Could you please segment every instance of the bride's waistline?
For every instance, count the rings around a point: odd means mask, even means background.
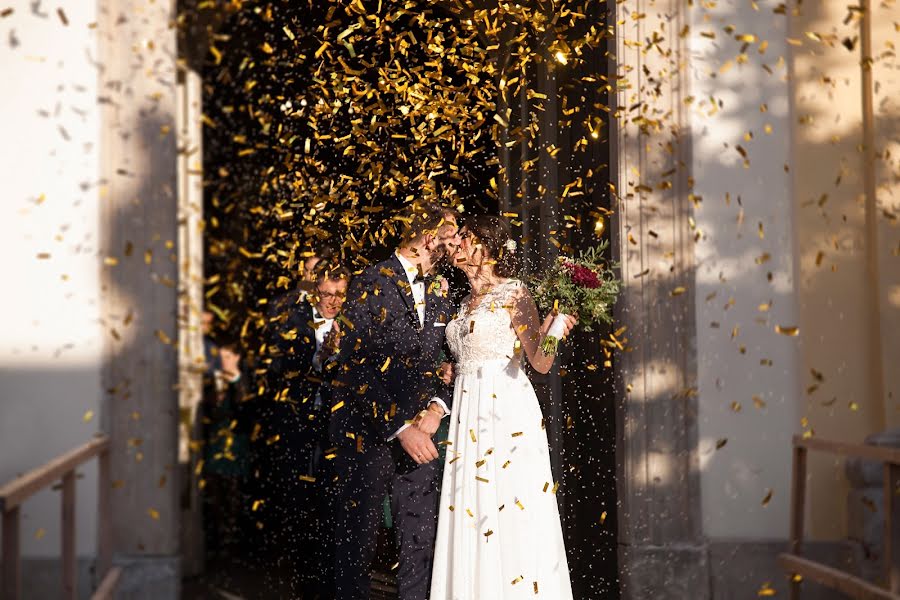
[[[473,361],[455,364],[455,368],[457,375],[478,375],[488,373],[494,373],[503,371],[507,371],[511,374],[515,374],[522,369],[521,360],[519,357]]]

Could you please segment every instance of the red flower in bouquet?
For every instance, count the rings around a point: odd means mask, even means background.
[[[564,265],[569,272],[573,283],[580,287],[591,289],[599,288],[602,284],[596,272],[588,267],[572,263],[566,263]]]

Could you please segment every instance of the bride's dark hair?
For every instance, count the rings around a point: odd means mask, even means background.
[[[478,215],[465,218],[464,226],[472,235],[475,242],[480,244],[485,252],[488,260],[494,261],[494,274],[503,278],[511,278],[518,277],[520,267],[519,262],[519,251],[515,242],[511,237],[509,225],[506,220],[498,216],[486,215]]]

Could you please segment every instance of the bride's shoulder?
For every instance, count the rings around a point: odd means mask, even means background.
[[[528,294],[527,287],[522,280],[515,278],[508,278],[500,284],[500,292],[507,298],[512,299],[516,299]]]
[[[501,285],[513,289],[526,287],[522,280],[517,278],[507,278],[501,282]]]
[[[518,293],[527,292],[527,287],[524,282],[520,279],[516,278],[508,278],[501,284],[503,289],[509,292]]]

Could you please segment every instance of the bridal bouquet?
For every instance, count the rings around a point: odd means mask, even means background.
[[[598,246],[590,248],[575,258],[560,256],[543,276],[532,278],[529,286],[536,304],[542,313],[552,312],[557,315],[541,344],[542,351],[547,355],[556,353],[564,328],[565,315],[577,314],[579,322],[589,332],[597,323],[612,323],[611,309],[619,292],[620,282],[613,272],[614,265],[610,266],[603,259],[603,253],[609,245],[605,241]]]

